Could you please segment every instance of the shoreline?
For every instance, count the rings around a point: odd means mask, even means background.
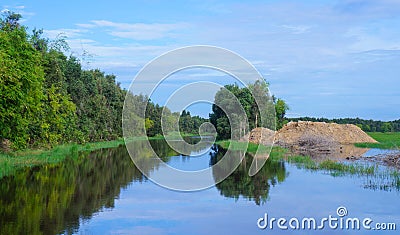
[[[16,172],[25,168],[30,168],[38,166],[43,166],[49,164],[58,164],[65,160],[69,156],[75,156],[81,152],[89,152],[101,149],[115,148],[121,145],[125,145],[125,141],[124,138],[119,138],[115,140],[84,143],[83,144],[73,143],[57,145],[49,149],[29,149],[7,152],[0,152],[0,180],[4,177],[15,174]],[[144,140],[147,138],[150,140],[163,139],[166,137],[160,136],[155,136],[153,137],[140,137],[128,138],[127,142],[133,141]],[[194,136],[196,134],[183,134],[182,137]]]
[[[114,140],[79,144],[74,143],[59,145],[49,149],[29,149],[6,153],[0,153],[0,179],[14,174],[18,171],[23,169],[50,164],[58,164],[63,161],[69,156],[77,156],[78,153],[108,148],[115,148],[121,145],[125,145],[125,140],[122,138]],[[303,156],[290,154],[288,149],[275,146],[271,148],[261,145],[250,143],[248,148],[244,149],[244,143],[235,141],[222,140],[215,143],[225,149],[233,142],[233,150],[246,150],[247,153],[254,154],[259,147],[262,152],[271,150],[270,159],[274,161],[283,160],[309,170],[326,170],[333,174],[344,173],[370,175],[375,174],[375,166],[370,166],[362,165],[356,162],[348,164],[327,159],[322,161],[317,161],[309,156]],[[398,145],[400,133],[367,133],[379,141],[376,145],[383,149],[392,149]],[[126,140],[129,142],[132,141],[145,140],[147,137],[137,137]],[[148,137],[149,140],[162,139],[166,137],[160,136]],[[373,146],[359,144],[355,144],[356,147],[368,148]],[[184,134],[183,137],[196,136],[193,134]]]

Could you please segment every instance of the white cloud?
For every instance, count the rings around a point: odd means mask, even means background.
[[[151,24],[139,23],[118,23],[110,21],[104,20],[93,20],[91,24],[77,24],[77,26],[84,28],[96,28],[94,27],[103,28],[111,28],[108,32],[110,35],[122,38],[125,38],[137,40],[148,40],[159,39],[174,36],[173,32],[176,32],[177,30],[181,30],[188,27],[188,25],[184,23],[167,24],[155,23]]]
[[[52,30],[44,30],[45,35],[49,38],[52,39],[59,37],[60,35],[65,36],[68,38],[72,38],[77,37],[82,35],[82,33],[87,32],[87,30],[79,29],[56,29]]]
[[[353,39],[353,43],[350,45],[350,49],[356,51],[384,50],[395,50],[400,48],[400,39],[397,37],[388,37],[384,31],[378,28],[371,29],[371,28],[367,26],[362,27],[353,27],[349,29],[345,35],[346,36]]]
[[[84,28],[93,28],[97,26],[93,24],[82,23],[76,24],[77,27]]]
[[[283,28],[289,30],[291,33],[296,34],[302,34],[308,32],[311,27],[312,26],[300,25],[282,25]]]

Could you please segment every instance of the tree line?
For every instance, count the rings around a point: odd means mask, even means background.
[[[171,134],[174,132],[178,132],[190,134],[198,134],[200,125],[209,120],[198,116],[192,116],[189,111],[183,110],[181,113],[177,112],[173,112],[167,107],[152,102],[150,98],[144,95],[133,95],[132,93],[128,93],[125,102],[125,107],[123,117],[125,133],[124,134],[129,137],[140,136],[146,135],[150,137],[161,135],[166,135]]]
[[[98,69],[84,70],[80,59],[72,55],[66,56],[69,51],[68,45],[63,38],[52,40],[43,37],[43,30],[34,29],[30,34],[27,28],[19,23],[21,15],[10,12],[6,12],[0,20],[0,144],[8,143],[12,149],[22,149],[28,147],[48,147],[63,143],[74,142],[80,143],[115,139],[122,136],[122,115],[124,100],[128,92],[119,85],[114,75],[106,74]],[[134,110],[138,112],[146,107],[146,130],[148,136],[154,136],[162,133],[161,124],[161,114],[164,107],[154,103],[147,97],[139,95],[132,95],[136,101]],[[193,117],[185,111],[182,115],[181,125],[184,132],[193,132],[206,120],[199,117]],[[172,128],[172,119],[180,117],[180,113],[173,113],[166,108],[167,118],[171,120],[168,127]],[[147,103],[147,107],[142,106]]]
[[[286,122],[293,121],[295,122],[300,121],[326,122],[329,123],[348,124],[352,124],[356,125],[362,129],[363,131],[370,132],[399,132],[400,130],[400,118],[399,120],[389,121],[384,121],[368,120],[357,118],[342,118],[332,119],[322,118],[304,117],[300,117],[298,118],[286,118],[285,120]]]

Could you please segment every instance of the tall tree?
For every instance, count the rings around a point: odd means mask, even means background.
[[[219,139],[228,139],[230,138],[239,139],[252,129],[258,127],[265,127],[273,130],[277,126],[275,115],[276,115],[281,119],[283,118],[288,107],[281,99],[276,100],[268,94],[268,84],[263,81],[257,81],[253,84],[249,84],[248,88],[246,87],[241,88],[236,84],[226,86],[216,93],[212,110],[213,111],[210,115],[210,122],[215,126]],[[243,116],[239,109],[243,109],[246,117]],[[279,110],[275,114],[275,108],[279,108]],[[224,106],[224,110],[220,108]],[[247,120],[242,119],[247,117]],[[246,126],[248,123],[249,129]]]
[[[12,141],[14,147],[19,148],[25,147],[31,140],[29,134],[31,132],[30,125],[33,121],[37,121],[42,108],[43,91],[42,89],[44,78],[43,68],[41,66],[41,54],[28,42],[28,35],[25,28],[19,25],[18,20],[21,18],[19,14],[8,13],[5,18],[0,20],[0,138],[8,139]]]

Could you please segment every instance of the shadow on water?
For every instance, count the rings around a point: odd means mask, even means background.
[[[254,158],[246,154],[240,164],[230,176],[215,186],[223,196],[238,199],[242,197],[254,202],[258,205],[265,203],[268,198],[270,187],[278,184],[284,181],[288,175],[285,168],[285,163],[282,161],[274,161],[268,160],[259,172],[255,175],[251,177],[249,175],[249,170],[253,159]],[[210,160],[211,166],[215,164],[225,155],[227,151],[221,148],[212,155]],[[217,174],[222,172],[226,169],[217,169],[213,170],[214,178],[219,178]],[[230,155],[237,155],[237,157],[243,156],[240,151],[231,151]]]

